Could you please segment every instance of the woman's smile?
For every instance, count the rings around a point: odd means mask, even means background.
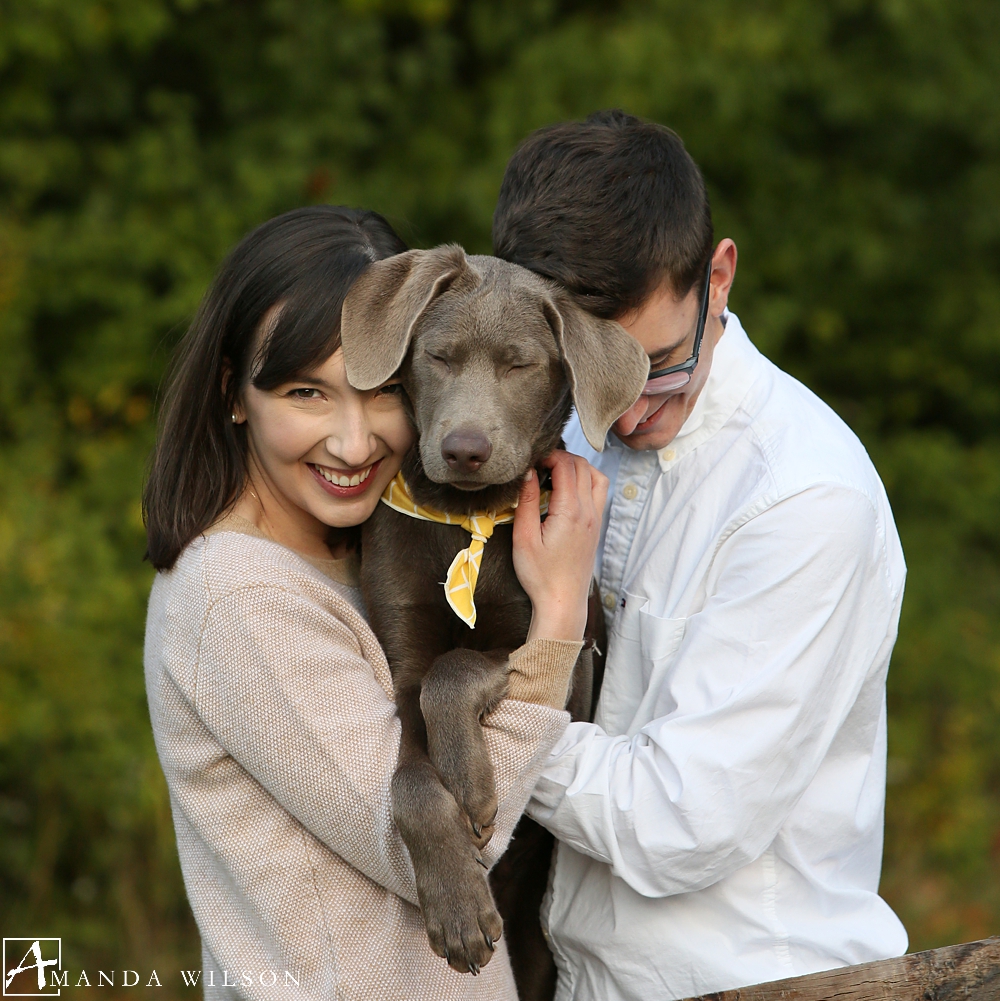
[[[248,382],[238,403],[237,418],[247,422],[251,496],[244,499],[246,517],[277,541],[300,552],[322,557],[329,554],[329,529],[355,527],[369,517],[416,437],[405,409],[399,380],[392,380],[372,390],[358,391],[348,383],[342,349],[338,347],[327,359],[301,375],[265,390]]]
[[[379,460],[361,469],[345,469],[330,467],[311,462],[306,463],[321,488],[337,498],[358,496],[366,491],[372,483],[371,474],[377,471],[383,460]]]

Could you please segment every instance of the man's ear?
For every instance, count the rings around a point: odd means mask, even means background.
[[[348,382],[359,390],[375,389],[394,374],[405,358],[418,320],[431,303],[463,275],[475,276],[463,249],[456,245],[446,245],[428,250],[412,250],[374,263],[355,281],[344,302],[341,321],[341,336]]]
[[[568,377],[575,406],[587,440],[596,451],[602,452],[608,429],[639,397],[649,372],[649,360],[642,348],[617,322],[596,317],[579,307],[565,291],[554,289],[546,304],[546,311],[557,340]]]

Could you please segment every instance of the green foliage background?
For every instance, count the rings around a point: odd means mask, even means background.
[[[153,402],[164,364],[226,249],[262,219],[316,200],[370,206],[386,214],[414,246],[453,240],[487,253],[492,209],[506,157],[533,127],[614,104],[675,127],[705,170],[719,234],[735,237],[742,257],[732,304],[759,347],[833,404],[864,439],[890,491],[910,567],[900,638],[890,674],[890,778],[883,892],[905,921],[916,949],[1000,933],[1000,107],[1000,4],[984,0],[361,0],[0,0],[0,920],[4,935],[62,935],[68,966],[174,969],[197,962],[197,937],[183,897],[166,794],[149,731],[141,668],[144,606],[149,586],[138,497],[153,433]]]

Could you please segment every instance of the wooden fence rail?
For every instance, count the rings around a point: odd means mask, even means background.
[[[1000,1001],[1000,937],[992,937],[984,940],[936,949],[881,961],[706,995],[688,1001]]]

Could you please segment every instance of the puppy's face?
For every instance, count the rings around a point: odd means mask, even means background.
[[[402,473],[418,502],[453,512],[504,508],[515,502],[523,473],[556,445],[574,403],[589,444],[600,451],[610,424],[636,400],[646,379],[648,360],[641,347],[616,323],[586,314],[563,289],[523,268],[492,257],[466,256],[460,247],[449,245],[422,251],[410,251],[372,264],[355,282],[345,300],[341,323],[342,341],[349,380],[358,389],[373,389],[398,372],[409,397],[409,407],[421,440],[404,461]]]
[[[412,347],[402,373],[419,435],[419,455],[424,474],[432,481],[468,493],[509,484],[507,501],[514,500],[523,473],[556,445],[571,408],[569,389],[544,294],[519,275],[502,273],[484,275],[485,280],[475,288],[453,287],[439,296],[424,313],[414,331]]]

